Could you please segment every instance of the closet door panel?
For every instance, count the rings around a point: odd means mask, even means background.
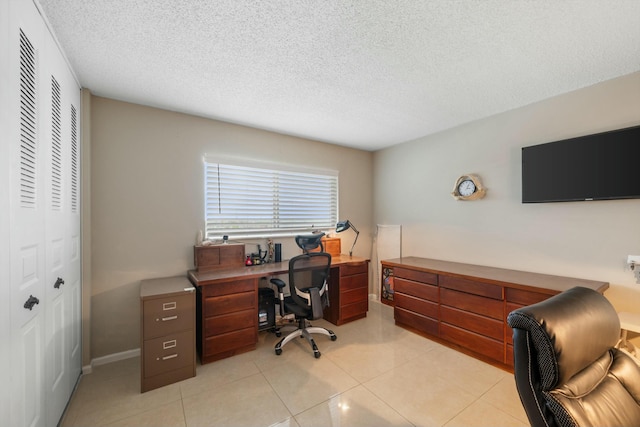
[[[8,60],[3,60],[0,64],[0,94],[7,94],[7,96],[0,96],[0,145],[0,236],[10,236],[9,212],[10,172],[10,157],[9,130],[10,126],[9,113],[9,96],[10,88],[9,65]],[[0,343],[10,343],[12,336],[10,324],[11,298],[10,267],[10,245],[8,237],[0,240]],[[0,1],[0,58],[9,58],[9,2]],[[11,351],[0,351],[0,384],[10,384],[12,372],[11,367]],[[11,387],[0,387],[0,416],[5,420],[9,419],[11,396]]]
[[[8,275],[6,285],[8,292],[9,341],[7,361],[7,412],[8,426],[41,426],[58,424],[81,371],[81,286],[80,277],[79,120],[80,96],[79,87],[32,0],[9,0],[4,7],[2,49],[6,63],[2,64],[2,138],[0,153],[6,154],[6,176],[1,176],[6,184],[7,199],[0,199],[8,213],[7,219],[0,218],[0,226],[8,229],[7,253]]]
[[[33,2],[12,0],[9,4],[9,81],[8,102],[9,121],[10,193],[9,206],[11,230],[10,237],[11,326],[12,330],[11,351],[11,406],[9,426],[45,426],[45,376],[44,371],[45,349],[45,287],[44,200],[42,196],[44,190],[42,139],[40,132],[42,109],[40,98],[44,82],[39,69],[41,45],[45,29]]]

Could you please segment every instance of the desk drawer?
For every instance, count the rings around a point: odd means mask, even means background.
[[[150,340],[144,341],[144,377],[149,377],[174,370],[183,367],[193,365],[194,361],[194,351],[195,347],[193,330],[188,330],[176,334],[172,334]]]
[[[206,297],[213,297],[244,292],[257,291],[257,280],[253,279],[246,279],[242,280],[238,280],[202,286],[202,295]]]
[[[221,353],[230,352],[246,347],[255,346],[257,339],[257,327],[253,328],[249,328],[209,337],[204,339],[204,356],[209,356]]]
[[[341,305],[352,304],[352,303],[366,301],[368,297],[368,290],[365,286],[365,288],[359,288],[347,291],[342,291],[340,297],[340,301]]]
[[[368,262],[363,262],[359,263],[351,263],[345,264],[340,267],[340,274],[341,278],[352,275],[361,274],[368,274]],[[343,280],[345,279],[341,279],[341,281]]]
[[[224,315],[208,317],[205,320],[205,329],[207,336],[211,336],[230,332],[245,328],[256,327],[255,323],[257,319],[257,315],[254,310],[244,310],[241,311],[230,313]]]
[[[356,274],[358,275],[353,275],[340,278],[339,286],[341,291],[346,291],[361,288],[368,289],[368,278],[367,274]]]
[[[207,297],[204,302],[204,316],[206,317],[218,315],[256,308],[256,304],[257,292],[243,292],[234,294],[212,297]]]
[[[151,299],[143,301],[143,334],[145,339],[148,339],[187,329],[193,329],[195,320],[194,311],[194,299],[192,294],[188,294],[163,298]]]
[[[357,302],[352,304],[342,305],[340,308],[340,314],[341,322],[343,322],[356,317],[365,317],[368,309],[368,300],[366,297],[363,301]]]

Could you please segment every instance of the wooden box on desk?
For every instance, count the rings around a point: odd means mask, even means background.
[[[340,256],[341,252],[341,238],[334,238],[322,237],[322,243],[325,251],[333,256]],[[312,252],[320,251],[320,248],[313,250]]]
[[[244,244],[219,244],[221,245],[199,246],[194,246],[194,263],[196,268],[199,272],[216,270],[221,268],[238,267],[244,266],[245,247]]]

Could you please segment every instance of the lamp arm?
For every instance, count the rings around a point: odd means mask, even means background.
[[[356,233],[356,238],[355,238],[351,248],[350,251],[349,255],[352,256],[353,248],[354,248],[356,243],[359,236],[359,231],[352,226],[352,227]]]

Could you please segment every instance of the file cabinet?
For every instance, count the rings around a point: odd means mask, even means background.
[[[186,277],[171,277],[167,278],[151,279],[141,281],[140,295],[141,313],[141,391],[145,392],[195,376],[195,289]]]

